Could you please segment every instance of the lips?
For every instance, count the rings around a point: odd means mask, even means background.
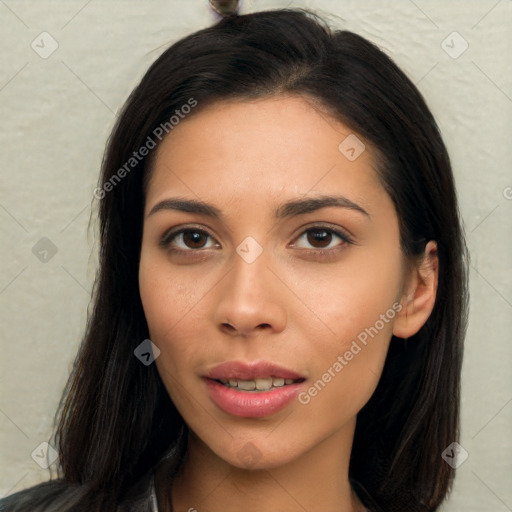
[[[289,379],[296,381],[299,380],[305,380],[305,377],[290,369],[266,361],[250,363],[238,361],[229,361],[224,363],[217,365],[204,375],[205,378],[221,381],[222,380],[227,381],[231,379],[244,381],[264,378]]]
[[[263,418],[278,412],[290,404],[302,389],[305,378],[293,370],[267,362],[246,363],[237,361],[229,361],[216,366],[203,376],[208,394],[213,402],[222,410],[230,415],[247,418]]]

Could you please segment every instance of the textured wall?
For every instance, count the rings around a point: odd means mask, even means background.
[[[116,112],[151,62],[173,41],[214,21],[205,0],[128,1],[98,0],[35,1],[0,0],[0,42],[2,46],[0,77],[0,146],[2,150],[0,204],[1,232],[0,311],[2,327],[0,422],[1,434],[0,497],[47,479],[49,474],[32,460],[31,453],[50,437],[54,413],[83,330],[95,266],[94,229],[87,224],[98,203],[92,200],[105,141],[114,123]],[[511,468],[512,394],[511,378],[512,282],[511,276],[512,234],[512,143],[511,0],[375,0],[273,1],[246,0],[241,12],[288,6],[305,6],[331,13],[334,24],[360,33],[384,48],[419,86],[439,122],[453,162],[471,256],[471,314],[463,372],[462,445],[470,457],[460,466],[453,494],[442,510],[472,512],[512,510]]]

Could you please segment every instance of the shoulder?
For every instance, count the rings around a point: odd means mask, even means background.
[[[52,480],[18,492],[0,500],[0,512],[101,512],[105,511],[128,512],[150,512],[151,508],[149,479],[146,477],[135,483],[123,500],[123,503],[118,503],[111,493],[91,492],[87,485],[71,484],[63,480]]]
[[[56,480],[45,482],[6,497],[0,500],[0,512],[44,512],[60,511],[64,512],[72,509],[79,501],[81,497],[85,494],[85,490],[80,486],[70,484],[62,480]]]

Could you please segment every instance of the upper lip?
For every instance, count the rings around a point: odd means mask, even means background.
[[[253,380],[256,378],[271,377],[297,380],[305,378],[303,376],[294,371],[267,361],[252,362],[232,361],[227,361],[212,368],[204,377],[215,380],[226,379]]]

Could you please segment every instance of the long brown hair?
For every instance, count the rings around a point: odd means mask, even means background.
[[[444,449],[459,437],[460,374],[467,313],[467,256],[449,157],[437,126],[420,92],[388,56],[367,40],[349,31],[330,30],[313,12],[285,9],[244,15],[232,15],[173,44],[154,62],[124,105],[107,145],[100,182],[100,263],[85,335],[64,395],[55,440],[59,448],[62,480],[81,490],[74,503],[86,510],[110,510],[130,500],[132,486],[149,474],[177,438],[184,423],[165,390],[155,365],[145,366],[134,356],[134,349],[149,336],[138,289],[138,270],[144,202],[144,185],[151,168],[151,155],[126,167],[127,161],[151,138],[157,142],[154,131],[192,99],[198,103],[189,116],[218,100],[262,97],[286,92],[316,99],[338,119],[372,143],[379,155],[379,176],[396,209],[399,220],[402,251],[411,258],[422,253],[428,240],[437,241],[439,262],[439,286],[433,312],[421,330],[408,340],[392,338],[383,373],[374,395],[358,415],[349,474],[385,511],[436,511],[449,490],[455,471],[440,457]]]

